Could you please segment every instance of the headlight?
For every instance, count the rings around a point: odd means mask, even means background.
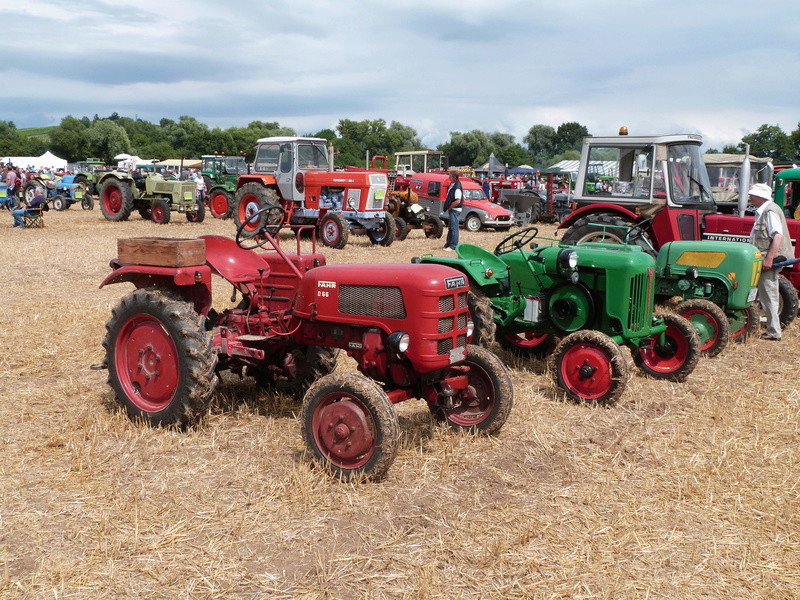
[[[410,337],[408,333],[402,331],[398,331],[388,335],[388,342],[391,348],[398,353],[405,353],[409,347],[410,341]]]
[[[474,324],[472,320],[468,318],[467,323],[467,335],[470,339],[472,337],[474,330]]]
[[[576,251],[569,249],[563,249],[558,255],[558,264],[561,269],[569,270],[573,270],[577,267],[578,261],[578,256]]]

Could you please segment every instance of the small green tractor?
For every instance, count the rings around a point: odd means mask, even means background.
[[[206,187],[205,197],[212,217],[224,219],[231,217],[237,186],[237,181],[240,174],[245,174],[249,171],[244,156],[206,155],[202,155],[201,171]]]
[[[189,222],[202,222],[205,217],[205,205],[195,199],[195,184],[191,181],[182,181],[164,178],[161,174],[155,173],[142,174],[137,172],[130,174],[124,171],[112,171],[101,175],[96,184],[99,191],[99,204],[104,217],[110,221],[126,221],[135,208],[143,218],[159,224],[169,223],[173,211],[184,213]]]
[[[630,347],[636,365],[646,374],[659,379],[682,382],[693,371],[700,357],[698,336],[687,320],[673,313],[654,314],[655,260],[639,247],[598,243],[570,246],[538,237],[538,228],[528,227],[508,236],[492,252],[471,244],[459,244],[455,257],[422,256],[414,261],[447,265],[464,273],[470,281],[469,305],[474,325],[473,343],[491,347],[496,340],[503,347],[523,356],[550,356],[551,371],[557,384],[572,400],[608,403],[617,400],[624,390],[628,377],[628,364],[621,353],[620,344]]]

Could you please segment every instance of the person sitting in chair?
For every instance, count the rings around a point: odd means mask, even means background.
[[[23,207],[15,209],[12,212],[14,222],[12,227],[25,227],[23,216],[35,216],[36,213],[46,209],[47,205],[45,196],[38,189],[36,195],[28,202],[23,201]]]

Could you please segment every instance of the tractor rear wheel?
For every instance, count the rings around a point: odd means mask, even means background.
[[[554,348],[558,340],[552,334],[529,331],[530,332],[508,333],[497,333],[497,340],[501,347],[521,357],[542,357],[548,355]]]
[[[192,424],[205,412],[208,400],[217,383],[215,369],[217,357],[212,348],[212,335],[205,330],[205,318],[196,313],[191,304],[169,293],[154,289],[138,289],[125,296],[113,310],[111,317],[106,324],[106,335],[103,343],[108,369],[108,381],[115,394],[116,401],[123,406],[131,418],[142,418],[152,425],[167,426],[184,426]]]
[[[494,321],[494,310],[491,302],[481,290],[475,288],[468,291],[468,306],[473,324],[472,344],[492,349],[496,341],[496,324]]]
[[[254,378],[258,387],[266,389],[273,389],[280,393],[299,399],[303,396],[314,382],[322,377],[331,373],[336,369],[340,349],[335,349],[318,346],[306,346],[305,349],[298,349],[285,355],[282,365],[286,379],[276,379],[273,375],[274,370],[250,366],[246,373]]]
[[[321,219],[319,225],[319,237],[324,245],[336,249],[341,249],[345,247],[349,238],[349,226],[346,220],[342,214],[337,212],[328,212]]]
[[[452,406],[435,405],[429,407],[433,415],[438,421],[446,421],[451,429],[490,435],[498,433],[507,419],[513,404],[513,387],[510,373],[503,363],[489,350],[473,345],[467,345],[465,361],[451,367],[448,376],[456,376],[466,371],[469,385],[452,397]]]
[[[59,194],[53,197],[51,201],[54,209],[58,211],[62,211],[68,208],[68,204],[63,196]]]
[[[378,227],[367,231],[367,234],[371,242],[375,245],[379,245],[387,247],[391,245],[396,240],[396,226],[394,218],[390,216],[388,216],[382,220]]]
[[[187,221],[195,223],[200,223],[204,221],[205,217],[205,204],[201,201],[196,202],[196,210],[193,212],[186,212],[186,217]]]
[[[550,358],[550,368],[557,386],[561,388],[570,399],[577,402],[591,402],[599,404],[613,404],[624,391],[629,375],[628,365],[618,344],[605,334],[592,330],[579,330],[568,335],[559,342]]]
[[[624,244],[626,235],[634,223],[612,214],[601,213],[599,214],[592,214],[577,220],[567,230],[562,237],[562,243],[574,245],[587,242],[599,242]],[[655,251],[648,237],[642,232],[627,243],[639,245],[646,252],[655,257]]]
[[[125,182],[120,180],[115,177],[111,177],[103,182],[99,190],[100,202],[100,207],[104,217],[110,221],[123,221],[127,220],[133,209],[133,193],[130,186]]]
[[[150,211],[151,218],[155,224],[169,224],[171,217],[171,210],[168,202],[163,198],[158,198],[153,201]]]
[[[439,239],[442,237],[444,230],[444,223],[439,217],[427,217],[421,225],[427,239]]]
[[[659,344],[659,335],[653,335],[645,346],[632,348],[634,363],[647,375],[654,378],[678,382],[684,381],[695,368],[700,357],[700,343],[696,332],[691,323],[681,316],[671,313],[660,313],[655,316],[664,320],[667,327],[664,344]]]
[[[785,328],[795,320],[799,306],[798,293],[796,289],[790,281],[782,276],[778,276],[779,292],[779,308],[778,310],[781,328]]]
[[[278,194],[274,189],[268,188],[257,182],[248,182],[237,190],[233,211],[233,217],[237,230],[246,222],[242,230],[241,236],[246,239],[254,237],[266,224],[268,211],[264,211],[260,217],[251,221],[247,220],[259,210],[276,206],[280,206]]]
[[[743,343],[756,335],[760,328],[761,311],[756,304],[753,304],[745,309],[730,309],[726,312],[730,325],[730,336],[733,341],[739,343]]]
[[[675,312],[689,321],[693,326],[699,338],[701,355],[708,357],[714,357],[723,351],[727,345],[730,337],[730,325],[727,317],[722,309],[711,301],[703,299],[690,299],[679,303],[676,307]]]
[[[390,400],[382,388],[372,380],[360,374],[342,372],[327,375],[317,380],[308,390],[304,397],[301,414],[303,436],[316,461],[320,462],[336,476],[346,480],[356,479],[360,477],[375,480],[382,479],[397,456],[400,431],[398,419]]]
[[[398,241],[402,241],[406,239],[408,235],[409,231],[409,227],[405,220],[401,217],[394,217],[396,233],[394,238]]]
[[[233,196],[227,191],[223,189],[216,189],[211,192],[208,204],[211,215],[215,218],[225,219],[230,217],[231,215],[233,203]]]

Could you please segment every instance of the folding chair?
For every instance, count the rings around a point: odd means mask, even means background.
[[[22,216],[23,222],[25,228],[43,228],[45,225],[43,215],[44,211],[47,210],[47,205],[35,208],[30,208],[26,209]]]

